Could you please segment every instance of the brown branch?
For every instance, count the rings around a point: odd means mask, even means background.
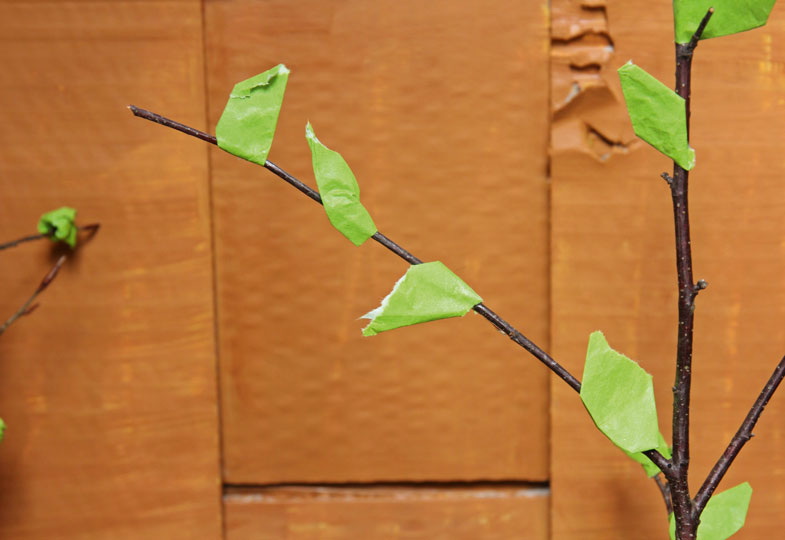
[[[674,216],[677,272],[678,278],[678,326],[676,372],[673,390],[673,446],[672,469],[664,472],[669,480],[673,510],[676,522],[676,537],[680,540],[695,540],[699,521],[694,515],[692,502],[689,491],[688,474],[690,457],[689,440],[689,421],[695,298],[698,290],[693,278],[688,203],[688,184],[689,172],[674,161],[674,171],[669,183],[671,190]],[[687,134],[689,139],[691,108],[691,70],[694,51],[705,28],[714,11],[711,7],[704,17],[690,42],[686,44],[676,44],[676,93],[685,100],[685,114]]]
[[[580,381],[570,373],[544,351],[489,308],[482,303],[473,307],[474,311],[486,318],[489,322],[545,365],[577,392],[580,392]],[[128,107],[135,116],[169,127],[217,146],[216,137],[147,110],[132,105]],[[266,161],[264,167],[278,176],[316,202],[322,203],[319,193],[282,169],[270,161]],[[421,260],[412,254],[380,232],[376,232],[372,237],[376,241],[397,255],[411,264],[422,264]],[[662,464],[666,460],[657,452],[654,458]]]
[[[753,436],[752,431],[766,406],[785,376],[785,357],[783,357],[771,376],[740,427],[726,449],[709,474],[694,499],[694,514],[698,518],[720,482],[736,457],[744,446]]]
[[[45,233],[36,234],[27,236],[14,240],[0,244],[0,250],[3,250],[11,248],[23,243],[34,241],[46,238],[50,238],[50,235]],[[99,223],[95,223],[77,227],[78,230],[88,232],[91,238],[100,227]]]
[[[668,517],[673,513],[673,509],[671,499],[670,489],[670,485],[666,479],[664,479],[658,474],[653,477],[662,495],[665,504]]]
[[[32,305],[36,299],[49,285],[55,278],[63,265],[67,259],[67,255],[62,255],[44,277],[38,287],[28,299],[0,328],[0,336],[17,320],[23,316],[27,315],[36,309],[37,305]]]

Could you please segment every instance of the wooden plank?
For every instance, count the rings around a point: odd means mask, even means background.
[[[217,150],[211,155],[215,214],[225,479],[232,483],[547,478],[547,372],[475,314],[362,339],[358,317],[377,306],[407,266],[374,242],[357,249],[331,228],[322,210],[268,172]],[[292,70],[270,160],[314,186],[304,126],[309,119],[321,140],[344,155],[360,181],[364,202],[382,231],[425,260],[440,260],[464,278],[493,307],[540,343],[548,343],[547,203],[547,15],[544,1],[479,0],[445,3],[352,0],[262,1],[237,0],[206,2],[210,127],[216,124],[233,83],[284,61]]]
[[[554,2],[554,50],[553,201],[553,352],[575,373],[580,376],[589,332],[602,328],[612,346],[634,358],[654,375],[661,430],[670,438],[671,389],[676,342],[676,283],[671,202],[666,185],[657,176],[671,167],[666,158],[633,137],[614,70],[630,58],[670,86],[673,80],[671,12],[669,3],[610,0],[582,10],[577,2]],[[784,69],[785,53],[776,38],[785,32],[785,19],[776,12],[766,29],[700,43],[694,63],[692,144],[697,151],[697,165],[690,179],[695,279],[705,278],[711,286],[697,300],[693,391],[691,485],[693,494],[730,439],[785,350],[785,243],[785,191],[781,181],[785,168],[782,156],[785,133]],[[656,487],[595,429],[575,394],[559,381],[552,382],[553,539],[659,539],[667,536],[666,515]],[[785,398],[780,394],[773,399],[755,432],[759,435],[744,449],[720,490],[749,479],[755,491],[746,527],[733,538],[746,539],[777,537],[781,534],[785,471],[778,459],[785,451]],[[572,81],[582,90],[565,106]],[[593,59],[600,64],[594,71],[579,68]],[[605,35],[615,49],[612,54],[602,50]],[[601,16],[605,24],[580,37]]]
[[[548,497],[546,489],[479,487],[470,488],[408,488],[404,487],[348,488],[278,488],[254,492],[253,490],[233,492],[225,496],[226,540],[277,540],[283,538],[294,540],[352,540],[359,539],[390,540],[402,538],[413,540],[509,540],[546,540],[548,536]]]
[[[19,539],[62,539],[219,538],[221,533],[216,394],[206,152],[201,145],[131,117],[124,105],[132,102],[159,110],[199,127],[205,123],[200,3],[196,1],[114,2],[3,2],[0,6],[0,101],[3,105],[0,127],[1,228],[3,240],[33,233],[40,213],[67,204],[79,209],[79,223],[98,221],[103,225],[97,237],[74,255],[41,300],[41,308],[9,329],[0,340],[0,414],[9,426],[0,448],[0,537]],[[42,241],[2,253],[3,291],[0,312],[9,316],[34,289],[54,259],[49,241]]]

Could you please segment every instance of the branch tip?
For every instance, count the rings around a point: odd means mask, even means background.
[[[689,42],[688,47],[690,54],[692,53],[697,46],[699,41],[701,38],[709,21],[714,13],[714,8],[710,7],[704,16],[694,34]]]

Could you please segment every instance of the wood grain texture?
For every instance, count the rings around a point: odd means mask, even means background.
[[[675,258],[670,192],[658,175],[672,167],[666,158],[633,137],[614,70],[630,59],[670,86],[674,82],[670,3],[610,0],[591,4],[562,1],[554,3],[554,43],[552,271],[553,301],[553,355],[580,376],[589,332],[602,328],[612,346],[640,362],[654,376],[661,428],[669,440],[677,322]],[[785,69],[785,16],[776,8],[766,29],[702,42],[696,52],[693,75],[693,141],[698,163],[690,177],[695,279],[706,279],[710,285],[697,299],[693,389],[691,486],[693,494],[734,433],[785,350],[785,189],[782,182],[785,171]],[[552,406],[553,540],[667,539],[666,515],[655,486],[595,429],[575,393],[554,380]],[[784,523],[781,510],[785,501],[785,469],[781,464],[785,446],[785,396],[776,395],[760,420],[755,437],[743,451],[720,490],[748,480],[755,489],[746,527],[734,539],[779,538]],[[592,59],[599,67],[583,68]]]
[[[185,138],[132,118],[125,106],[131,102],[157,109],[199,127],[205,122],[200,2],[192,1],[164,2],[0,2],[0,102],[3,106],[0,127],[0,229],[5,240],[32,233],[40,213],[67,204],[79,208],[78,222],[102,222],[101,233],[69,260],[33,315],[21,320],[0,338],[0,414],[9,426],[0,448],[0,537],[11,539],[217,539],[221,536],[220,490],[206,150]],[[3,291],[0,312],[9,316],[33,290],[54,259],[49,240],[2,252]]]
[[[364,539],[385,540],[507,540],[513,538],[520,540],[546,540],[548,536],[548,491],[537,489],[484,487],[472,488],[280,488],[260,491],[235,492],[225,497],[227,540],[348,540]]]
[[[330,227],[322,209],[266,171],[215,149],[212,160],[216,237],[225,480],[238,483],[507,478],[538,480],[547,478],[547,371],[474,314],[362,339],[359,316],[377,306],[407,266],[375,243],[356,248]],[[544,1],[499,0],[428,3],[411,1],[311,0],[298,2],[233,0],[206,2],[210,127],[216,124],[233,84],[283,61],[292,71],[270,160],[314,186],[304,126],[309,119],[322,142],[343,154],[359,179],[364,203],[382,231],[424,260],[441,260],[470,284],[495,309],[543,346],[548,346],[547,189],[546,185],[548,20]]]

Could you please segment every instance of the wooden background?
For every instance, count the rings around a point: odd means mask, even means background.
[[[0,170],[3,240],[32,233],[39,214],[66,203],[79,209],[79,223],[101,222],[103,230],[72,257],[33,315],[18,322],[0,340],[0,415],[9,426],[0,448],[0,538],[330,539],[665,539],[665,512],[653,483],[597,432],[573,392],[479,317],[449,320],[362,339],[357,317],[376,306],[407,266],[376,244],[355,248],[331,228],[320,208],[267,172],[203,143],[131,117],[124,105],[133,103],[212,132],[232,84],[283,61],[292,71],[270,160],[314,186],[303,129],[309,119],[324,143],[344,154],[360,181],[364,201],[382,231],[424,260],[440,260],[462,276],[492,307],[580,376],[587,337],[595,328],[654,375],[663,431],[667,435],[675,344],[676,292],[669,192],[659,176],[668,161],[632,135],[614,70],[630,58],[666,83],[672,80],[670,4],[625,0],[523,0],[338,0],[4,1],[0,1]],[[693,145],[698,159],[692,185],[695,272],[711,284],[698,300],[693,423],[693,489],[697,488],[785,350],[785,43],[785,19],[777,7],[766,29],[701,43],[695,64]],[[722,489],[749,479],[755,492],[743,540],[778,536],[785,502],[785,400],[776,395]],[[24,301],[57,255],[45,241],[3,252],[3,313],[10,314]]]

